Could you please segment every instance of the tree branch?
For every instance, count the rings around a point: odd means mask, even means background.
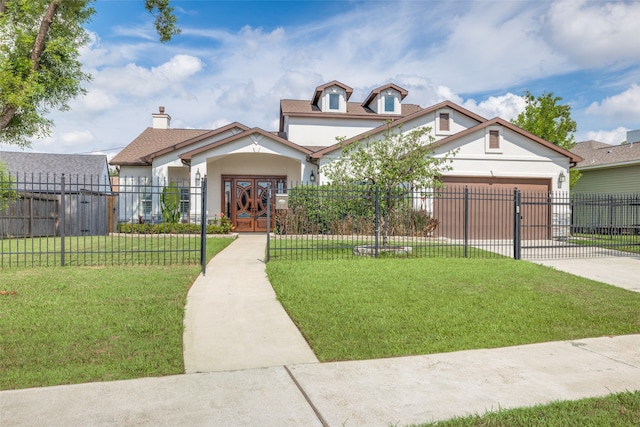
[[[40,66],[40,59],[45,47],[46,40],[48,32],[55,17],[62,0],[51,0],[45,14],[42,19],[40,26],[31,54],[32,68],[34,71],[38,71]]]

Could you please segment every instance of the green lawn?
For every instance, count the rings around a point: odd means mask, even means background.
[[[200,271],[199,265],[173,265],[168,266],[72,267],[57,267],[22,269],[4,269],[0,274],[0,389],[11,389],[178,374],[184,371],[182,354],[183,320],[187,292]],[[209,258],[233,241],[227,238],[210,238],[206,244]]]
[[[595,427],[634,427],[640,425],[640,391],[618,393],[602,398],[591,398],[574,401],[565,401],[525,408],[519,408],[464,417],[457,417],[450,420],[419,425],[419,427],[565,427],[569,426],[582,427],[590,426]]]
[[[592,246],[633,253],[640,253],[640,236],[636,235],[622,235],[614,234],[610,235],[594,234],[575,234],[568,239],[567,242],[582,246]]]
[[[198,264],[200,260],[200,236],[194,235],[119,234],[107,236],[74,236],[65,238],[65,266],[156,265],[179,264]],[[0,239],[0,268],[10,268],[52,266],[61,266],[61,259],[62,243],[60,238],[41,238]],[[208,242],[217,238],[209,237]]]
[[[502,347],[530,343],[591,337],[640,333],[640,294],[588,280],[532,263],[507,259],[469,259],[433,258],[380,259],[359,258],[344,260],[321,260],[301,262],[281,261],[268,263],[267,272],[278,297],[321,361],[352,360],[446,352],[469,349]]]

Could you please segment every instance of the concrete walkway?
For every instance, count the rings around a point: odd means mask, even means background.
[[[264,262],[266,237],[262,235],[242,235],[216,256],[208,263],[205,277],[200,275],[188,293],[185,318],[184,357],[186,373],[222,371],[318,362],[308,344],[276,298],[275,293],[266,275]]]
[[[243,235],[209,263],[206,276],[198,278],[188,295],[184,335],[186,375],[8,391],[0,391],[0,426],[362,426],[405,425],[506,408],[603,395],[628,390],[640,390],[640,335],[606,337],[429,355],[350,362],[319,363],[300,334],[277,301],[264,272],[264,236]],[[600,274],[607,269],[622,277],[637,278],[639,260],[620,264],[610,263],[582,271]]]

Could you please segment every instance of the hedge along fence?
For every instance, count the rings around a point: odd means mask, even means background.
[[[201,234],[201,224],[187,223],[162,223],[158,224],[142,223],[121,223],[119,226],[119,233],[148,234]],[[227,234],[233,232],[233,226],[227,217],[224,216],[213,220],[206,226],[205,234]]]
[[[288,209],[276,211],[275,224],[275,233],[282,235],[324,234],[331,235],[376,235],[376,229],[386,231],[387,236],[431,236],[439,223],[425,210],[416,208],[412,193],[399,189],[387,194],[376,191],[375,187],[364,185],[350,185],[330,184],[321,186],[313,185],[301,185],[288,190]]]

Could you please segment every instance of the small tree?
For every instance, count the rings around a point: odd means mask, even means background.
[[[575,146],[574,132],[578,129],[576,123],[571,117],[571,106],[567,104],[559,104],[562,98],[546,92],[536,98],[529,91],[525,91],[524,97],[526,102],[525,110],[518,115],[519,116],[511,122],[519,127],[564,149],[569,150]],[[570,189],[578,181],[581,175],[579,171],[571,169],[570,172]]]
[[[0,212],[1,212],[10,206],[13,201],[18,198],[18,193],[16,192],[14,183],[4,164],[0,163]]]
[[[434,140],[429,127],[418,128],[406,133],[400,128],[391,128],[391,122],[387,122],[387,129],[381,138],[369,138],[342,147],[342,156],[322,168],[322,173],[334,183],[363,183],[378,188],[382,195],[382,215],[383,245],[388,244],[388,220],[401,196],[413,193],[442,187],[440,179],[443,172],[451,169],[449,164],[456,152],[450,152],[441,157],[435,157],[431,144]]]
[[[168,187],[164,187],[160,198],[162,215],[165,223],[178,223],[180,216],[180,198],[181,200],[180,190],[175,182],[172,182]]]

